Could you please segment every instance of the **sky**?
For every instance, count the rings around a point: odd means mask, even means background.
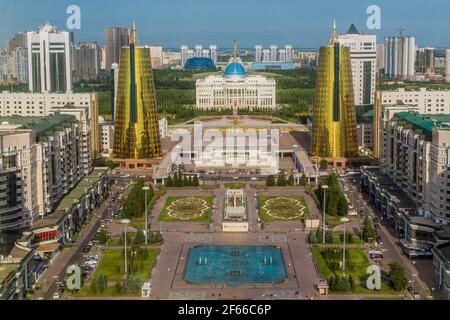
[[[168,48],[177,48],[184,43],[190,46],[216,44],[223,48],[232,46],[232,41],[237,40],[240,48],[251,48],[258,44],[268,46],[273,43],[281,46],[288,43],[297,48],[308,48],[315,49],[328,42],[333,22],[336,18],[338,33],[346,33],[351,23],[355,23],[360,32],[376,34],[380,44],[385,36],[398,35],[400,26],[405,28],[405,33],[415,37],[418,46],[450,47],[450,0],[259,0],[0,0],[0,47],[17,32],[36,30],[38,26],[49,22],[60,29],[66,29],[66,21],[68,17],[66,10],[69,5],[78,5],[81,10],[81,30],[75,30],[75,41],[97,41],[104,44],[104,28],[114,26],[130,26],[135,19],[141,44],[160,44]],[[366,23],[369,16],[366,12],[369,5],[378,5],[381,10],[381,30],[367,30]]]

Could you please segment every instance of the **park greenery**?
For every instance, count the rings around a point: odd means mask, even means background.
[[[145,210],[145,191],[143,190],[144,184],[145,186],[144,180],[139,180],[133,187],[126,198],[123,203],[123,211],[122,216],[127,219],[138,217],[143,217]],[[154,196],[154,192],[152,187],[150,184],[147,199],[149,205]]]
[[[165,204],[164,209],[160,216],[159,220],[169,222],[177,222],[181,221],[188,222],[202,222],[210,220],[211,215],[212,211],[212,197],[208,196],[198,196],[194,197],[168,197]]]
[[[326,214],[333,217],[340,216],[344,217],[348,215],[349,208],[348,203],[343,193],[340,188],[336,175],[332,174],[326,178],[320,180],[319,185],[315,192],[315,193],[320,209],[323,210],[324,192],[325,192],[326,210]],[[328,185],[328,190],[324,191],[322,187],[324,185]]]
[[[330,290],[336,293],[392,293],[392,289],[387,285],[382,283],[380,290],[369,290],[366,286],[366,282],[368,275],[366,271],[369,265],[369,261],[365,253],[365,248],[347,248],[346,253],[345,278],[343,271],[343,248],[323,248],[316,246],[312,247],[312,252],[314,259],[316,265],[322,278],[327,279],[330,287]]]
[[[125,269],[124,262],[125,254],[123,250],[109,250],[105,251],[95,272],[88,286],[84,287],[75,294],[82,296],[134,296],[139,295],[143,284],[150,277],[158,250],[154,249],[147,249],[133,243],[127,252],[128,264],[128,276],[124,278]]]
[[[302,220],[309,215],[309,209],[303,196],[258,196],[259,215],[263,221],[289,221]]]
[[[294,177],[291,173],[288,178],[284,173],[281,173],[277,176],[273,175],[269,175],[266,180],[266,186],[269,187],[290,187],[294,186]],[[300,179],[300,186],[304,186],[303,187],[307,186],[308,182],[307,178],[305,174],[304,173]]]
[[[199,179],[197,175],[190,176],[184,175],[184,177],[180,170],[174,174],[169,176],[166,182],[166,187],[172,188],[193,187],[198,187],[200,184]]]
[[[339,244],[343,243],[344,237],[344,232],[328,230],[325,233],[325,244]],[[308,235],[308,242],[311,244],[317,244],[323,242],[323,233],[322,228],[318,230],[312,230]],[[345,239],[347,244],[360,244],[361,242],[360,238],[355,234],[351,232],[346,232]]]

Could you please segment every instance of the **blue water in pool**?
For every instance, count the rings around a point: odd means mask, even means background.
[[[273,246],[201,246],[195,247],[190,250],[184,278],[188,282],[194,284],[204,284],[225,285],[229,287],[236,287],[242,285],[265,284],[279,283],[284,281],[287,277],[281,248]]]

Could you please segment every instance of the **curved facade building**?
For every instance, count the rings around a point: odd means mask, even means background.
[[[126,47],[121,49],[117,98],[116,104],[114,149],[113,154],[115,159],[150,159],[162,157],[162,153],[158,120],[157,108],[150,54],[148,48],[135,47],[136,39],[135,29],[133,28],[130,47]]]
[[[216,71],[217,69],[212,59],[203,57],[198,57],[194,58],[188,59],[184,67],[185,70],[193,70],[212,71]]]
[[[339,159],[358,157],[358,150],[356,128],[356,115],[354,97],[350,51],[349,47],[341,47],[337,39],[336,29],[334,29],[333,36],[328,47],[322,47],[320,50],[314,113],[312,136],[311,155],[316,157],[334,160]]]

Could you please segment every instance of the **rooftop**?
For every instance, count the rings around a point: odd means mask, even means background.
[[[433,128],[442,129],[450,129],[450,114],[426,114],[426,115],[413,112],[402,112],[394,114],[397,119],[402,120],[412,125],[413,125],[414,129],[421,129],[426,134],[432,134]]]
[[[100,180],[102,176],[106,173],[107,169],[103,168],[95,168],[93,172],[89,175],[82,179],[76,187],[68,194],[63,198],[54,212],[48,216],[42,219],[37,220],[33,225],[32,230],[40,229],[47,227],[52,227],[58,224],[61,219],[66,215],[66,209],[71,209],[87,192],[94,184]]]
[[[0,117],[0,123],[7,123],[10,125],[15,125],[19,126],[19,129],[27,129],[34,130],[37,138],[46,136],[56,131],[61,130],[72,124],[76,122],[76,117],[69,115],[58,115],[39,117],[31,117],[33,116],[26,117],[14,115],[15,116]]]
[[[19,264],[0,264],[0,287],[1,287],[6,279],[9,275],[17,270],[20,266]]]

